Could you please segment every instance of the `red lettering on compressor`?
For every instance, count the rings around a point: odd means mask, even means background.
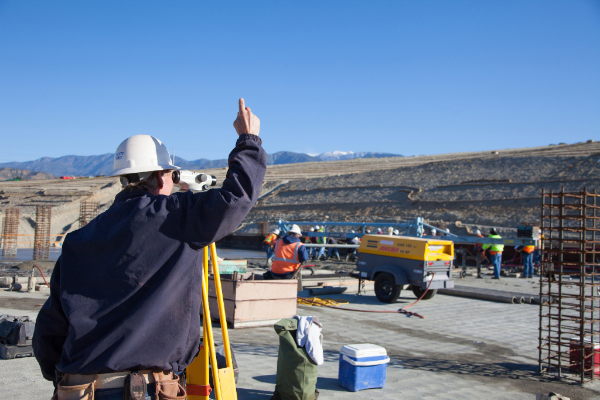
[[[389,246],[383,246],[379,248],[379,252],[380,251],[394,252],[397,253],[399,249],[395,247]]]

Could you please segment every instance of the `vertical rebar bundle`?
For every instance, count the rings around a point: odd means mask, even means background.
[[[16,256],[17,252],[18,231],[19,219],[19,208],[7,208],[5,211],[5,215],[3,231],[3,249],[2,253],[4,257]]]
[[[259,227],[259,235],[261,236],[265,236],[269,234],[270,223],[268,222],[260,222],[258,223]]]
[[[36,205],[36,220],[34,240],[33,259],[36,260],[42,260],[49,259],[50,236],[51,220],[51,205]]]
[[[88,224],[93,219],[98,216],[99,212],[99,203],[91,201],[81,201],[80,205],[79,228],[81,228]]]
[[[600,194],[588,192],[586,187],[582,192],[564,192],[564,188],[559,192],[550,192],[542,191],[542,205],[541,226],[542,234],[540,284],[539,345],[539,373],[560,379],[573,380],[583,384],[600,377],[600,208]]]

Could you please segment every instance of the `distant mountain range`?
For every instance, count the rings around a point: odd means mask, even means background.
[[[0,168],[11,168],[42,172],[56,176],[90,176],[107,175],[111,173],[113,164],[113,153],[93,156],[65,156],[56,158],[44,157],[33,161],[0,163]],[[272,165],[340,160],[358,158],[402,157],[396,154],[371,152],[344,152],[336,151],[313,155],[283,151],[267,155],[267,164]],[[196,170],[227,167],[227,159],[214,160],[202,159],[190,161],[185,160],[179,157],[175,157],[175,164],[184,169]]]
[[[4,181],[19,178],[22,180],[36,180],[55,179],[56,177],[50,174],[42,172],[36,172],[29,170],[22,169],[4,168],[0,168],[0,181]]]

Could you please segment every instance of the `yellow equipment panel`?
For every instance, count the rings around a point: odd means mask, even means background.
[[[385,235],[373,235],[364,235],[358,250],[360,253],[364,253],[399,258],[427,261],[452,261],[454,257],[453,241],[431,238],[422,238],[401,236]]]

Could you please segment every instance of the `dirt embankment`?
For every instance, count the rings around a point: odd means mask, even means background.
[[[542,190],[578,191],[586,187],[590,190],[600,187],[600,145],[596,143],[582,143],[577,145],[549,146],[548,150],[537,148],[527,150],[504,151],[494,154],[488,152],[466,153],[460,158],[454,154],[424,157],[427,162],[418,162],[419,157],[378,160],[379,170],[372,163],[367,166],[357,160],[331,163],[332,169],[325,163],[308,165],[296,164],[295,174],[310,177],[310,169],[317,167],[330,172],[328,176],[302,179],[289,176],[279,181],[276,168],[271,167],[259,201],[244,222],[242,232],[255,232],[259,221],[270,221],[274,223],[279,219],[300,221],[397,222],[412,220],[419,215],[434,224],[446,225],[458,233],[469,233],[478,228],[486,229],[491,226],[514,228],[521,222],[535,222],[540,220],[540,200]]]
[[[540,195],[542,189],[576,191],[586,187],[591,190],[600,187],[600,143],[579,143],[571,145],[550,146],[533,148],[411,157],[402,157],[303,163],[269,166],[259,201],[247,217],[238,232],[244,234],[258,234],[258,222],[269,221],[274,225],[278,219],[302,221],[397,222],[412,220],[419,215],[435,225],[446,225],[457,233],[468,233],[477,228],[484,229],[494,226],[514,229],[519,222],[539,222],[540,210]],[[82,200],[100,201],[102,211],[108,208],[121,187],[116,178],[97,178],[68,181],[55,180],[16,182],[0,182],[0,212],[8,207],[17,205],[21,207],[20,233],[33,235],[35,223],[35,204],[53,204],[52,233],[65,233],[78,228],[79,208]],[[215,175],[221,184],[227,169],[220,168],[202,171]]]

